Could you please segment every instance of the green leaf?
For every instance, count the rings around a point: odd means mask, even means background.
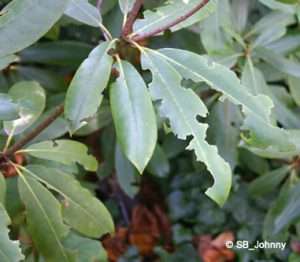
[[[288,193],[285,204],[281,211],[276,218],[275,222],[274,233],[277,233],[286,228],[293,222],[295,222],[299,219],[300,215],[300,183],[298,182]]]
[[[167,177],[170,171],[170,164],[166,154],[161,146],[157,144],[155,150],[151,159],[147,167],[147,171],[150,173],[159,177]]]
[[[238,107],[230,102],[226,99],[227,100],[217,102],[212,109],[209,115],[208,120],[209,127],[208,132],[208,140],[213,144],[217,146],[220,154],[230,165],[233,170],[238,163],[238,146],[240,139],[240,135],[239,128],[241,124],[242,120],[242,116]]]
[[[274,102],[275,106],[274,111],[277,118],[280,123],[283,126],[288,129],[295,129],[300,128],[300,117],[297,111],[297,107],[296,107],[292,98],[290,94],[286,91],[285,87],[272,85],[269,89],[271,92],[270,96]]]
[[[275,200],[271,205],[264,220],[263,232],[262,236],[264,240],[271,241],[280,241],[285,242],[287,241],[289,237],[289,233],[287,229],[277,233],[275,232],[274,232],[276,220],[277,218],[288,203],[289,199],[289,195],[291,191],[294,187],[294,180],[293,182],[290,176],[289,178],[283,185],[278,193],[278,197]]]
[[[53,141],[45,141],[31,145],[25,149],[20,151],[26,153],[32,156],[43,159],[55,161],[59,162],[63,164],[70,165],[77,163],[83,166],[86,170],[91,171],[96,171],[98,166],[97,161],[94,157],[88,154],[88,148],[83,144],[79,142],[70,140],[57,140]]]
[[[115,166],[117,178],[120,185],[120,186],[123,190],[129,197],[134,198],[134,197],[138,191],[138,187],[135,185],[137,182],[138,175],[139,175],[137,170],[136,169],[126,157],[122,152],[119,145],[117,144],[115,152]]]
[[[21,252],[21,250],[19,246],[19,241],[13,241],[9,239],[9,231],[7,227],[11,222],[4,208],[0,202],[0,261],[3,262],[16,262],[23,261],[24,257]]]
[[[273,67],[278,70],[291,76],[296,77],[300,77],[300,63],[297,62],[286,58],[282,55],[278,53],[266,48],[261,47],[255,49],[255,53],[256,55],[264,60]]]
[[[295,4],[300,2],[297,0],[276,0],[276,1],[287,4]]]
[[[80,262],[97,262],[95,261],[103,262],[107,262],[107,257],[106,252],[102,245],[100,241],[91,239],[85,238],[74,233],[72,233],[64,240],[64,244],[67,248],[76,250],[77,252],[77,261]]]
[[[116,67],[120,73],[120,77],[112,85],[110,89],[110,96],[112,113],[118,140],[122,149],[126,156],[141,173],[143,173],[143,171],[150,160],[156,145],[157,137],[157,130],[156,119],[154,110],[149,93],[143,79],[132,65],[124,61],[120,61]]]
[[[79,183],[72,175],[64,173],[64,172],[58,169],[37,165],[29,165],[24,172],[24,174],[29,175],[45,184],[48,188],[57,191],[63,198],[63,217],[67,224],[82,234],[94,238],[99,238],[107,233],[112,233],[114,230],[114,226],[113,221],[106,207],[87,190],[82,187]]]
[[[279,128],[272,124],[271,113],[273,106],[272,100],[268,97],[260,94],[256,95],[252,95],[240,82],[234,72],[223,66],[214,62],[210,62],[207,58],[187,51],[175,49],[162,49],[158,52],[172,64],[184,78],[192,80],[196,82],[204,82],[216,90],[224,94],[224,96],[237,105],[241,105],[244,113],[246,117],[242,128],[245,130],[250,130],[250,137],[246,138],[246,142],[258,147],[267,147],[274,144],[282,151],[287,151],[295,149],[295,145],[291,142],[288,143],[285,130]]]
[[[65,11],[65,14],[72,18],[90,26],[99,27],[99,26],[102,22],[102,18],[100,13],[98,9],[94,6],[87,1],[89,0],[69,0],[69,2]]]
[[[283,166],[283,167],[270,171],[260,176],[250,183],[249,187],[249,191],[251,195],[256,196],[262,196],[268,193],[276,190],[279,185],[287,175],[288,174],[290,170],[290,166]]]
[[[231,170],[229,164],[224,161],[220,156],[216,147],[208,144],[205,139],[206,137],[207,124],[200,123],[197,119],[198,116],[206,117],[208,112],[206,106],[192,90],[187,90],[181,86],[182,77],[165,56],[162,55],[158,52],[148,49],[143,49],[142,58],[143,68],[151,70],[153,79],[149,89],[154,100],[160,101],[159,110],[161,115],[169,120],[172,131],[176,134],[179,139],[186,140],[190,135],[192,139],[187,149],[195,151],[198,160],[204,162],[208,169],[212,174],[214,178],[214,185],[206,191],[206,194],[220,205],[223,205],[228,197],[231,185]],[[191,58],[187,62],[192,63]]]
[[[85,120],[93,116],[96,112],[101,103],[103,97],[102,93],[108,83],[110,77],[111,67],[113,62],[113,58],[108,53],[109,50],[114,47],[114,41],[110,42],[104,42],[94,49],[86,60],[82,64],[76,73],[71,83],[66,95],[65,106],[65,117],[71,122],[71,128],[73,132],[80,128],[84,123]]]
[[[289,88],[292,96],[297,105],[300,106],[300,78],[290,77],[288,79]]]
[[[266,158],[275,159],[289,159],[295,156],[300,154],[300,130],[289,130],[287,131],[286,132],[286,139],[295,146],[293,149],[285,151],[279,151],[276,145],[274,147],[274,144],[266,148],[256,148],[249,145],[242,144],[242,146],[246,148],[256,155]]]
[[[136,21],[134,25],[134,32],[129,36],[132,37],[137,36],[146,33],[150,32],[154,32],[160,28],[168,25],[175,20],[180,18],[186,15],[198,5],[199,5],[199,0],[191,0],[187,1],[181,0],[174,0],[166,5],[159,7],[154,11],[148,10],[144,12],[144,18]],[[192,16],[186,20],[180,23],[175,25],[170,28],[171,31],[176,31],[181,29],[192,25],[206,18],[215,11],[216,5],[216,1],[212,0]]]
[[[72,67],[77,68],[88,55],[91,51],[93,47],[88,44],[74,41],[56,41],[54,42],[40,42],[24,50],[20,53],[20,57],[21,61],[28,63],[40,63],[49,65],[68,66]]]
[[[10,96],[6,94],[0,94],[0,120],[7,120],[5,121],[17,119],[19,116],[19,109],[17,104],[15,104]]]
[[[256,147],[267,148],[280,152],[284,152],[295,151],[297,146],[294,141],[291,135],[289,135],[289,131],[276,127],[276,121],[272,118],[267,122],[263,122],[255,123],[254,121],[248,126],[252,126],[252,132],[255,131],[255,133],[250,134],[251,138],[246,138],[245,140],[248,144]],[[296,115],[291,112],[289,112],[282,102],[271,92],[271,88],[267,85],[263,75],[258,69],[253,66],[251,58],[249,59],[246,64],[243,70],[242,75],[242,82],[243,86],[247,88],[252,94],[257,95],[264,94],[268,95],[268,97],[273,99],[275,106],[275,112],[285,123],[287,119],[286,116],[281,117],[284,112],[289,115],[288,119],[292,119],[292,122],[297,123]]]
[[[56,23],[63,13],[69,0],[46,0],[42,1],[38,0],[12,0],[5,8],[1,10],[0,23],[0,57],[12,54],[21,50],[27,47],[38,40],[40,38]]]
[[[219,53],[226,50],[231,49],[227,47],[232,41],[230,36],[225,32],[225,28],[232,28],[232,17],[229,0],[224,0],[222,1],[217,1],[216,6],[216,11],[204,21],[201,25],[203,25],[201,32],[200,32],[202,44],[208,52],[209,54],[214,53]]]
[[[292,15],[295,11],[295,7],[288,4],[282,3],[276,0],[258,0],[262,3],[270,8],[274,10],[278,10],[287,13],[291,13]],[[292,1],[294,0],[290,0]]]
[[[18,181],[18,187],[21,199],[26,208],[27,214],[27,223],[28,229],[38,251],[42,254],[46,261],[67,261],[65,262],[75,261],[71,257],[70,253],[64,248],[61,239],[67,235],[69,230],[63,223],[61,206],[51,193],[38,182],[32,178],[20,174]]]
[[[5,203],[6,191],[6,182],[4,177],[2,173],[1,172],[0,170],[0,204],[3,203],[1,204]]]
[[[119,5],[122,12],[126,15],[131,11],[134,5],[135,1],[136,0],[119,0]]]
[[[44,90],[37,82],[31,81],[26,81],[22,82],[19,82],[12,87],[11,88],[8,93],[14,102],[18,104],[20,112],[19,113],[19,118],[13,121],[8,121],[4,122],[4,128],[7,134],[13,133],[16,134],[20,134],[34,123],[42,113],[45,107],[46,101],[46,95]]]

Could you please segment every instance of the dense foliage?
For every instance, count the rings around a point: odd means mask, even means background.
[[[300,0],[78,0],[1,0],[0,5],[0,254],[0,261],[54,261],[188,261],[239,261],[300,261],[300,182],[298,176],[300,166]],[[258,241],[281,242],[286,244],[284,248],[261,248],[249,250]],[[239,240],[248,241],[249,247],[236,245]],[[232,241],[233,246],[226,246],[227,241]]]

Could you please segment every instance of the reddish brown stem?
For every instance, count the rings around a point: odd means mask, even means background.
[[[143,0],[136,0],[135,4],[134,4],[133,8],[129,14],[128,16],[125,24],[122,31],[122,35],[125,39],[131,32],[132,34],[133,29],[133,25],[136,19],[143,4]]]
[[[30,132],[18,141],[11,147],[0,156],[0,160],[10,157],[19,150],[21,149],[32,140],[36,137],[44,130],[52,124],[64,111],[64,106],[62,105],[58,105],[48,117],[35,128]]]
[[[210,0],[203,0],[202,2],[197,5],[191,10],[188,13],[184,14],[176,19],[163,26],[152,31],[149,31],[141,34],[135,35],[130,39],[136,42],[140,41],[145,40],[145,39],[163,32],[180,23],[184,21],[193,15],[206,5],[209,1]]]

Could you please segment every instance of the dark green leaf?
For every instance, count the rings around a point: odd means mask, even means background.
[[[51,193],[31,177],[20,175],[18,182],[18,187],[21,198],[26,208],[27,214],[27,223],[28,229],[36,246],[44,257],[46,261],[63,261],[70,262],[75,260],[71,258],[70,253],[65,249],[62,243],[62,239],[68,234],[68,228],[63,224],[62,211],[61,206]]]
[[[62,15],[69,0],[43,0],[42,2],[39,0],[12,0],[5,8],[1,10],[0,23],[0,57],[12,54],[21,50],[27,47],[38,40],[40,38],[49,30]]]
[[[103,98],[102,93],[109,81],[111,68],[113,61],[112,57],[107,53],[114,46],[114,42],[104,42],[94,49],[86,60],[82,64],[76,73],[71,83],[66,95],[65,106],[65,116],[70,122],[72,131],[75,131],[83,125],[85,120],[93,116],[97,111]]]
[[[138,191],[138,187],[136,186],[139,175],[138,171],[136,169],[130,162],[122,152],[119,145],[116,146],[115,155],[115,165],[117,178],[120,185],[126,194],[132,198],[134,198],[134,197]]]
[[[141,173],[143,173],[143,171],[150,160],[156,145],[157,135],[157,128],[154,110],[149,93],[142,78],[132,65],[124,61],[120,61],[116,67],[120,74],[119,78],[116,81],[111,87],[110,92],[111,105],[113,118],[116,129],[117,137],[122,150],[126,156]]]
[[[28,165],[24,174],[28,174],[46,184],[49,188],[59,193],[63,198],[63,218],[70,226],[82,234],[94,238],[99,238],[107,233],[112,233],[114,229],[113,221],[109,213],[103,204],[93,196],[88,190],[83,188],[73,176],[65,173],[61,170],[37,165]]]

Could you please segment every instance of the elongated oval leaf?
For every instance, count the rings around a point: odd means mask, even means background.
[[[267,172],[267,173],[260,176],[253,181],[251,183],[249,187],[249,192],[254,196],[261,196],[266,194],[277,189],[278,186],[283,180],[287,175],[290,170],[290,166],[283,166],[283,167]]]
[[[149,49],[144,49],[142,56],[142,61],[144,69],[150,69],[153,76],[153,81],[150,86],[150,91],[154,100],[160,101],[160,105],[159,109],[162,116],[169,119],[172,131],[181,139],[187,139],[188,135],[193,137],[187,149],[194,150],[198,160],[203,162],[214,177],[214,185],[206,191],[206,194],[221,206],[224,204],[229,194],[231,183],[231,169],[228,163],[223,160],[220,156],[216,147],[208,144],[205,139],[208,125],[198,122],[197,116],[207,117],[207,109],[205,105],[200,99],[192,90],[184,89],[181,85],[182,77],[168,61],[156,52]]]
[[[40,38],[53,26],[63,13],[66,7],[68,0],[21,0],[23,1],[13,0],[1,11],[0,22],[0,57],[15,53],[27,47],[38,40]]]
[[[299,182],[288,192],[285,204],[281,212],[277,217],[274,224],[274,233],[277,233],[286,228],[292,223],[297,221],[299,219],[300,215],[300,200],[299,202],[300,196],[300,184]]]
[[[168,4],[164,6],[158,8],[154,11],[150,11],[148,10],[144,12],[144,18],[136,21],[134,25],[134,31],[131,37],[134,36],[142,35],[149,32],[154,32],[160,28],[170,24],[172,22],[186,15],[197,6],[202,2],[198,0],[191,0],[187,1],[181,0],[173,0]],[[215,11],[216,5],[216,0],[212,0],[192,16],[186,20],[176,25],[171,27],[170,30],[175,31],[180,29],[191,25],[200,21],[204,19],[208,16]]]
[[[18,105],[15,103],[14,103],[12,99],[9,95],[5,94],[0,94],[0,120],[13,120],[18,118],[19,116],[18,112],[19,110]]]
[[[61,239],[67,235],[68,229],[63,223],[61,206],[51,193],[38,182],[29,176],[20,175],[18,182],[18,187],[21,199],[26,208],[27,214],[27,224],[32,238],[37,248],[47,261],[61,261],[68,262],[72,261],[71,256],[62,244]]]
[[[25,257],[22,255],[21,250],[19,246],[19,241],[13,241],[9,239],[9,231],[7,227],[11,222],[9,217],[1,203],[0,204],[0,261],[7,262],[17,262],[22,261]]]
[[[149,161],[155,148],[157,137],[157,128],[155,114],[150,95],[142,78],[132,65],[122,60],[117,66],[117,70],[120,72],[120,76],[111,87],[110,91],[111,105],[113,118],[116,129],[117,137],[123,151],[127,157],[139,171],[141,174]]]
[[[69,0],[68,6],[67,7],[65,11],[65,14],[81,22],[91,26],[98,27],[102,22],[102,18],[100,13],[98,9],[94,6],[87,1],[89,0]]]
[[[45,141],[35,144],[31,145],[21,152],[27,153],[35,157],[48,160],[56,161],[67,165],[71,165],[77,163],[81,164],[86,170],[91,171],[97,171],[97,160],[93,156],[89,155],[87,151],[88,151],[87,147],[83,144],[79,142],[70,140],[57,140],[55,141]]]
[[[138,172],[137,170],[126,157],[121,150],[119,145],[117,143],[115,153],[115,163],[116,175],[120,186],[123,190],[129,197],[134,198],[134,197],[138,191],[138,187],[134,185],[137,183]]]
[[[32,165],[25,167],[29,170],[24,172],[24,173],[28,174],[46,184],[49,188],[54,190],[61,194],[64,199],[63,214],[64,220],[73,228],[82,234],[94,238],[98,238],[107,233],[112,233],[114,229],[113,221],[108,211],[104,205],[91,194],[88,190],[83,188],[73,176],[65,173],[57,169],[36,165]]]
[[[38,118],[42,113],[45,107],[46,101],[46,95],[44,90],[37,82],[31,81],[25,81],[23,82],[19,82],[12,87],[9,91],[9,95],[13,98],[14,102],[18,104],[20,112],[19,113],[19,118],[15,120],[11,121],[5,121],[4,126],[6,133],[10,134],[12,131],[15,135],[21,133],[33,124]]]
[[[77,250],[77,256],[78,254],[77,261],[80,262],[94,262],[98,261],[100,262],[104,262],[108,261],[107,255],[106,252],[101,243],[97,240],[86,238],[74,233],[72,233],[68,235],[68,236],[64,241],[64,245],[68,248]]]
[[[105,88],[109,80],[111,68],[113,61],[112,57],[107,52],[114,46],[114,42],[104,42],[94,49],[86,60],[82,64],[76,73],[71,83],[66,95],[65,106],[65,117],[71,122],[71,128],[73,132],[80,128],[84,123],[85,120],[93,116],[96,112],[101,103],[103,97],[102,92]]]

